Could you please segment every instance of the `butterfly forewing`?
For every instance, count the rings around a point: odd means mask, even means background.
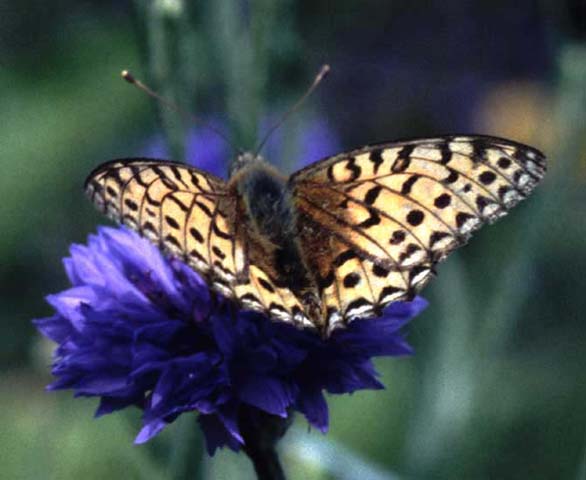
[[[393,143],[368,147],[320,161],[294,174],[290,181],[299,215],[300,242],[308,263],[316,270],[321,297],[331,324],[345,323],[354,318],[373,315],[383,306],[397,300],[411,298],[431,277],[434,264],[444,258],[454,249],[465,242],[471,233],[485,223],[494,221],[529,193],[545,173],[544,156],[536,150],[507,140],[489,137],[452,136]],[[328,243],[328,248],[318,247],[324,242]]]
[[[275,278],[276,268],[268,261],[272,258],[271,245],[251,235],[248,226],[249,220],[238,195],[228,190],[226,182],[210,174],[188,166],[162,160],[132,159],[111,162],[101,166],[90,175],[86,182],[86,192],[99,209],[113,219],[135,230],[156,244],[165,252],[182,260],[195,270],[204,275],[211,287],[226,297],[233,298],[245,308],[264,312],[278,320],[302,324],[309,323],[298,299]]]
[[[200,171],[182,165],[164,161],[135,159],[116,161],[104,165],[90,175],[86,183],[86,192],[99,209],[115,220],[127,225],[158,245],[165,251],[180,258],[201,273],[205,273],[216,267],[220,276],[235,276],[233,257],[228,255],[219,262],[215,252],[224,249],[231,251],[233,235],[229,229],[222,238],[216,234],[221,215],[230,210],[231,204],[222,180]]]

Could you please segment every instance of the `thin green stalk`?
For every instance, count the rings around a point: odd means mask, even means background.
[[[244,2],[237,0],[227,0],[211,3],[209,14],[209,30],[218,61],[219,77],[226,87],[225,113],[231,124],[232,135],[235,145],[244,150],[252,150],[257,144],[259,137],[258,129],[261,117],[264,112],[264,100],[268,91],[270,65],[277,54],[271,50],[275,33],[283,28],[281,20],[289,11],[290,1],[254,0]]]
[[[246,3],[234,0],[227,0],[211,3],[210,21],[212,41],[217,52],[219,75],[226,87],[225,113],[231,122],[231,136],[235,145],[244,149],[252,149],[257,136],[257,129],[260,107],[260,89],[261,79],[266,73],[260,69],[255,68],[255,55],[260,55],[253,48],[250,30],[250,15],[245,9]]]
[[[181,106],[184,110],[189,110],[189,99],[193,98],[194,84],[193,71],[185,66],[191,64],[185,54],[193,49],[186,48],[186,44],[193,41],[192,28],[186,4],[183,0],[135,0],[134,4],[138,19],[147,71],[148,84],[163,97],[171,102]],[[181,161],[185,159],[185,148],[186,120],[180,115],[157,102],[155,105],[170,149],[172,159]]]
[[[292,423],[293,419],[292,411],[286,418],[268,414],[253,407],[241,406],[239,416],[239,427],[244,440],[243,449],[253,464],[258,480],[285,480],[285,474],[281,464],[277,450],[277,442],[285,435]]]

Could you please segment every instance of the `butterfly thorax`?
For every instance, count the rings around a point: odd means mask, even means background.
[[[252,154],[244,154],[239,156],[232,168],[228,189],[235,189],[244,202],[248,216],[258,233],[270,239],[276,243],[280,243],[288,237],[293,223],[293,214],[286,190],[286,179],[275,169],[266,163],[260,156],[252,157]]]
[[[297,239],[297,219],[286,177],[259,157],[252,158],[251,153],[239,156],[237,168],[233,169],[228,188],[236,190],[243,201],[243,213],[248,221],[243,223],[252,231],[246,232],[263,246],[262,251],[271,252],[272,257],[268,263],[274,265],[276,270],[271,275],[273,281],[278,285],[288,288],[303,300],[306,315],[313,319],[316,325],[320,324],[321,309],[314,278],[310,274]]]

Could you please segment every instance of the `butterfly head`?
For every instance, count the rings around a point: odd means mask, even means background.
[[[233,176],[244,168],[252,165],[264,163],[264,158],[257,154],[250,152],[241,152],[231,164],[230,167],[230,176]]]

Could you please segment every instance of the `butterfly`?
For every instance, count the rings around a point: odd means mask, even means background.
[[[530,193],[546,173],[545,156],[536,149],[510,140],[485,136],[442,136],[372,145],[323,159],[285,177],[256,154],[244,153],[235,158],[228,181],[185,164],[153,159],[123,159],[102,164],[87,177],[84,190],[98,209],[155,243],[167,254],[180,259],[205,278],[212,289],[235,301],[244,309],[264,312],[272,319],[318,330],[325,338],[335,329],[346,326],[354,319],[380,315],[384,307],[394,302],[411,300],[434,276],[434,266],[469,239],[470,235],[485,223],[492,223]]]

